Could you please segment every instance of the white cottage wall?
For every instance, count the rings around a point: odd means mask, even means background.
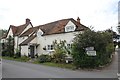
[[[69,33],[63,33],[59,34],[47,35],[45,36],[37,37],[37,41],[39,41],[36,43],[40,44],[37,49],[37,52],[39,55],[43,54],[47,54],[51,51],[45,50],[43,50],[44,47],[48,45],[52,45],[53,43],[53,41],[57,40],[58,41],[63,40],[61,41],[66,40],[67,43],[70,44],[74,38],[76,33],[77,34],[80,32],[71,32]],[[82,34],[82,31],[81,32]]]
[[[28,45],[24,46],[21,46],[21,55],[24,56],[24,55],[28,56],[28,51],[29,53],[28,49]]]

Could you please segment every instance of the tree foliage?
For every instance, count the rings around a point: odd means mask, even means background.
[[[4,51],[3,49],[2,55],[4,56],[8,56],[13,57],[14,55],[14,37],[13,39],[10,35],[7,39],[7,41],[4,46],[6,47]]]
[[[74,63],[76,66],[77,67],[85,68],[86,67],[92,68],[97,67],[101,65],[103,65],[108,63],[111,55],[114,50],[113,40],[112,38],[112,34],[108,32],[103,31],[105,32],[98,31],[100,32],[96,32],[92,30],[87,30],[82,34],[77,34],[73,42],[72,53],[74,61]],[[86,48],[89,47],[94,47],[94,50],[96,50],[97,56],[94,57],[90,56],[89,57],[86,53],[85,47]]]
[[[66,47],[65,43],[66,45],[66,41],[64,40],[65,41],[61,41],[58,43],[56,39],[53,43],[54,47],[54,52],[53,57],[55,62],[58,63],[65,62],[65,58],[67,53]]]

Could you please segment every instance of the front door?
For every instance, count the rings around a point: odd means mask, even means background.
[[[31,58],[34,58],[34,46],[30,46],[30,54]]]

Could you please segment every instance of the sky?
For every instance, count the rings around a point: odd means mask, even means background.
[[[34,27],[35,26],[36,26],[48,23],[59,20],[63,19],[72,18],[76,20],[78,16],[80,18],[80,22],[84,25],[89,27],[90,26],[94,27],[95,30],[98,31],[109,29],[112,27],[113,30],[116,31],[117,31],[116,27],[118,23],[118,1],[120,0],[0,0],[0,29],[8,29],[10,25],[14,25],[17,26],[25,23],[25,19],[28,18],[30,19]]]

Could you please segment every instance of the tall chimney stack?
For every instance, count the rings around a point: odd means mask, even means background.
[[[77,21],[80,25],[80,18],[78,16]]]
[[[26,20],[26,24],[29,24],[30,23],[30,19],[27,18]]]

